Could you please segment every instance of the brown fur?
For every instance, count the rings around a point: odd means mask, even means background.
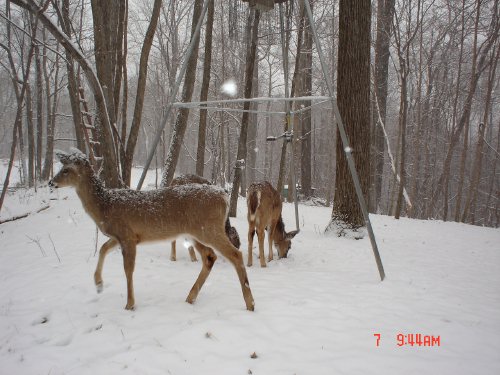
[[[211,185],[210,181],[198,175],[192,174],[185,174],[174,178],[170,186],[175,186],[191,184],[202,184]],[[225,230],[226,234],[231,242],[236,248],[240,249],[240,241],[238,233],[236,229],[230,225],[229,217],[227,217],[225,225]],[[171,246],[171,254],[170,258],[172,261],[176,261],[176,241],[172,241]],[[197,261],[196,255],[192,246],[189,246],[188,250],[190,255],[191,261]]]
[[[133,274],[135,263],[136,245],[143,242],[173,239],[182,234],[187,234],[194,242],[195,247],[202,257],[202,269],[187,298],[186,302],[193,303],[210,272],[216,256],[212,249],[216,249],[233,264],[238,275],[247,309],[254,310],[254,303],[241,253],[230,242],[225,234],[225,224],[228,208],[227,194],[221,189],[211,186],[194,185],[169,187],[151,191],[137,191],[129,189],[106,189],[94,174],[86,157],[81,154],[57,154],[64,166],[50,182],[51,187],[74,186],[84,208],[104,234],[110,238],[101,248],[94,277],[98,292],[102,290],[102,268],[107,253],[116,245],[121,245],[127,282],[127,300],[126,309],[133,309],[135,302],[133,284]]]
[[[268,242],[269,246],[268,261],[273,260],[273,242],[277,249],[279,258],[286,258],[291,246],[291,239],[299,232],[297,231],[286,233],[281,215],[282,203],[280,195],[272,186],[268,181],[263,182],[251,184],[247,191],[247,201],[248,213],[247,217],[249,225],[248,240],[248,266],[252,266],[253,262],[253,255],[252,251],[254,234],[257,232],[259,247],[259,255],[261,267],[266,267],[266,263],[264,255],[264,231],[267,230],[268,234]]]

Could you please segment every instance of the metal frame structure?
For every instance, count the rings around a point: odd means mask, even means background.
[[[329,96],[290,98],[288,82],[288,53],[285,46],[284,19],[282,2],[278,4],[280,17],[281,40],[283,55],[283,64],[285,88],[285,98],[266,98],[236,99],[213,101],[184,103],[180,102],[168,104],[149,153],[146,164],[136,189],[141,189],[142,185],[169,116],[173,107],[197,108],[203,106],[203,109],[222,110],[229,110],[219,107],[210,107],[210,105],[263,101],[284,101],[284,112],[264,112],[268,114],[281,114],[286,116],[288,130],[282,135],[276,138],[267,140],[273,140],[283,137],[285,142],[291,142],[293,153],[294,144],[291,140],[293,136],[292,126],[294,114],[310,109],[312,105],[294,112],[290,110],[292,101],[320,99],[322,102],[331,101],[335,119],[334,123],[337,127],[343,144],[349,168],[368,233],[381,280],[385,279],[385,274],[370,220],[368,210],[362,191],[349,141],[342,118],[339,111],[332,83],[314,24],[314,20],[310,5],[309,0],[304,0],[305,8],[319,57]],[[199,36],[202,22],[205,17],[209,1],[215,0],[206,0],[195,30],[195,35],[190,42],[185,59],[178,76],[175,84],[170,93],[169,98],[176,98],[183,77],[187,67],[187,62],[194,48],[194,42]],[[292,186],[295,204],[295,215],[297,231],[299,228],[297,195],[296,197],[295,171],[292,157],[290,161],[290,171],[292,175],[293,186]],[[233,111],[243,112],[240,108]]]

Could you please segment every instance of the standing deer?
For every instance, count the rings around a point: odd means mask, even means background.
[[[280,195],[272,186],[269,182],[265,181],[264,182],[254,183],[250,185],[247,191],[247,202],[248,212],[247,217],[249,225],[248,240],[248,266],[252,266],[253,260],[253,255],[252,251],[254,234],[257,232],[259,247],[259,256],[261,267],[266,267],[266,263],[264,253],[264,231],[267,230],[269,248],[268,261],[273,260],[273,242],[277,249],[279,258],[286,258],[291,246],[291,240],[299,231],[286,232],[284,226],[281,213],[282,209],[282,203]]]
[[[229,241],[224,230],[228,207],[227,194],[221,189],[213,186],[191,185],[168,187],[150,191],[139,191],[128,189],[106,189],[100,180],[96,177],[86,156],[80,152],[74,152],[70,154],[56,153],[63,166],[49,183],[51,187],[73,186],[85,210],[109,240],[102,245],[94,277],[98,293],[102,291],[103,283],[101,274],[104,261],[109,251],[117,245],[121,246],[127,283],[127,302],[125,309],[133,309],[135,304],[133,278],[137,244],[150,241],[171,240],[182,234],[190,237],[202,259],[202,270],[185,300],[189,303],[193,303],[209,274],[217,257],[212,249],[216,249],[233,264],[238,275],[247,310],[254,311],[254,303],[241,253]]]
[[[193,174],[185,174],[174,178],[170,186],[175,186],[191,184],[200,184],[211,185],[210,181],[200,176]],[[236,248],[240,249],[240,241],[238,233],[235,227],[230,226],[229,216],[225,223],[225,230],[226,234],[231,242]],[[171,246],[171,253],[170,260],[176,261],[176,241],[172,241]],[[193,246],[189,246],[188,250],[190,255],[191,261],[197,261]]]

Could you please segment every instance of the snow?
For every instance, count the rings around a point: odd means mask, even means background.
[[[381,283],[368,238],[357,240],[324,236],[322,232],[329,220],[331,208],[299,205],[301,232],[294,238],[288,258],[269,262],[267,268],[253,267],[247,269],[256,308],[255,312],[246,311],[237,276],[230,263],[220,256],[193,306],[184,301],[201,268],[200,262],[191,262],[187,251],[178,247],[178,262],[169,261],[170,244],[139,245],[134,277],[136,305],[135,311],[125,311],[126,287],[121,255],[116,249],[107,257],[103,272],[104,290],[98,295],[92,281],[96,262],[96,226],[85,213],[73,189],[63,188],[51,193],[50,208],[21,220],[0,224],[0,374],[385,374],[500,374],[500,230],[438,221],[422,221],[373,215],[371,219],[387,277]],[[397,335],[411,333],[439,337],[439,346],[398,346]],[[240,199],[237,216],[230,221],[239,231],[245,261],[247,254],[246,204]],[[283,215],[287,231],[294,227],[294,206],[284,203]],[[7,197],[8,207],[20,206],[19,211],[28,209],[16,193]],[[41,189],[31,200],[46,199],[48,191]],[[106,240],[100,233],[97,238],[99,246]]]
[[[237,94],[237,85],[235,80],[233,79],[228,79],[222,84],[221,88],[221,92],[231,97],[235,97]]]

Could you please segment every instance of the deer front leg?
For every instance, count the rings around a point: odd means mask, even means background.
[[[253,241],[255,233],[255,226],[253,222],[249,222],[248,241],[248,258],[247,267],[251,267],[253,263]]]
[[[270,225],[269,227],[268,234],[268,245],[269,249],[268,258],[268,262],[272,261],[273,259],[273,242],[275,231],[275,227],[274,225]]]
[[[172,261],[176,261],[176,242],[175,240],[171,242],[171,253],[170,260]]]
[[[120,244],[122,248],[122,252],[124,263],[124,268],[127,281],[127,303],[124,309],[131,310],[134,308],[135,302],[133,284],[133,274],[135,266],[136,248],[136,243],[129,241],[121,241]]]
[[[189,294],[185,301],[191,304],[196,300],[197,296],[203,285],[209,275],[217,257],[212,249],[198,242],[195,242],[195,247],[199,252],[201,256],[202,260],[202,269]]]
[[[249,283],[245,266],[243,262],[243,256],[241,252],[235,247],[231,243],[227,237],[219,237],[209,244],[211,247],[216,249],[221,252],[221,254],[233,264],[238,275],[242,291],[243,296],[245,301],[247,310],[254,311],[255,306]]]
[[[264,246],[265,230],[260,228],[257,229],[257,234],[259,246],[259,258],[261,267],[266,267],[266,263],[264,251]]]
[[[96,287],[98,293],[101,293],[103,289],[102,270],[105,258],[109,251],[119,243],[115,238],[110,238],[102,245],[100,249],[98,262],[96,268],[94,275],[94,279]]]

